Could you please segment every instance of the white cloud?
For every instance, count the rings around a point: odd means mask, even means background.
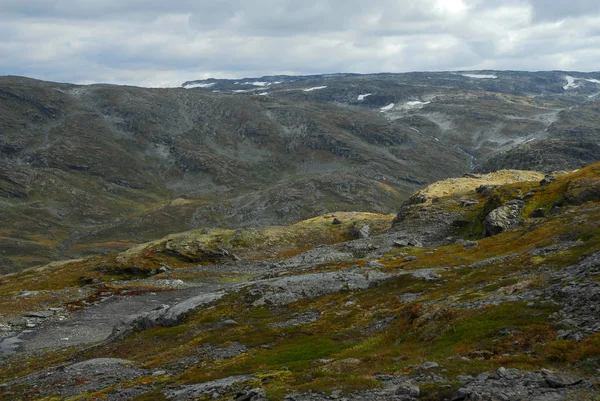
[[[514,69],[545,70],[549,69],[596,70],[600,46],[600,10],[597,1],[565,0],[549,2],[538,0],[379,0],[372,2],[357,0],[304,1],[286,0],[257,0],[250,2],[239,0],[172,0],[168,2],[153,0],[94,0],[86,1],[0,0],[0,75],[15,74],[60,81],[125,83],[147,86],[179,86],[183,81],[213,77],[247,77],[286,73],[307,74],[333,72],[396,72],[422,70]]]

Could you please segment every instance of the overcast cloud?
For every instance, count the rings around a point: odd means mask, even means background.
[[[600,0],[253,0],[0,0],[0,75],[23,75],[47,80],[82,83],[105,82],[146,86],[179,86],[183,81],[213,77],[235,78],[280,74],[307,74],[341,72],[399,72],[429,70],[471,70],[487,69],[600,71]]]

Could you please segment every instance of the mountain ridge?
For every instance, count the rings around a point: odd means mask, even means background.
[[[0,77],[0,104],[3,118],[0,122],[0,218],[4,227],[0,233],[0,271],[6,272],[69,257],[76,258],[119,250],[175,232],[208,226],[235,227],[287,224],[328,212],[361,210],[391,214],[411,193],[427,184],[451,176],[509,168],[545,170],[570,170],[599,159],[597,99],[588,97],[600,88],[595,82],[577,80],[570,88],[563,72],[525,73],[493,72],[500,78],[473,78],[454,73],[430,73],[312,76],[306,81],[270,85],[269,95],[257,96],[258,92],[212,93],[217,88],[177,89],[153,89],[107,85],[84,86],[44,82],[18,77]],[[265,88],[225,82],[228,91]],[[571,74],[594,81],[599,73]],[[524,95],[537,87],[537,96]]]

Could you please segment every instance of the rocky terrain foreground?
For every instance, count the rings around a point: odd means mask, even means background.
[[[600,162],[576,171],[548,174],[511,170],[444,180],[411,195],[396,215],[344,212],[328,214],[292,225],[237,230],[205,229],[180,233],[135,246],[124,252],[55,263],[0,277],[0,400],[326,400],[599,400],[600,390]]]

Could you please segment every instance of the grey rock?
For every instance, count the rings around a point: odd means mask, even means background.
[[[54,315],[54,312],[52,311],[39,311],[37,312],[32,312],[25,315],[25,317],[29,317],[36,318],[44,319],[50,317]]]
[[[365,225],[359,229],[357,233],[358,238],[361,239],[369,238],[371,234],[371,229],[369,225]]]
[[[572,377],[571,378],[557,381],[560,386],[549,388],[548,377],[555,377],[564,375],[548,371],[540,373],[515,369],[500,368],[491,374],[481,374],[472,380],[461,380],[463,387],[458,390],[453,399],[456,400],[506,400],[510,401],[531,400],[541,401],[544,400],[564,400],[574,386],[583,383],[579,378]]]
[[[238,322],[232,319],[228,319],[218,323],[216,326],[219,327],[231,327],[238,326],[239,324]]]
[[[405,262],[409,262],[418,260],[419,259],[415,256],[407,256],[403,258],[404,263]]]
[[[564,373],[557,373],[551,372],[547,371],[542,371],[545,377],[544,378],[546,382],[550,387],[555,388],[562,388],[576,385],[582,382],[583,378],[576,376]]]
[[[439,367],[439,364],[435,362],[425,361],[427,362],[423,362],[420,366],[421,369],[426,370],[435,368]]]
[[[188,400],[205,396],[210,396],[216,391],[221,392],[234,385],[252,380],[255,378],[251,375],[240,375],[238,376],[233,376],[208,382],[198,384],[181,386],[180,388],[172,389],[166,391],[166,395],[176,401],[181,401]]]
[[[258,284],[250,293],[259,294],[259,298],[253,302],[254,307],[267,304],[280,305],[284,305],[295,302],[301,299],[312,298],[342,291],[343,290],[364,290],[390,277],[388,274],[375,270],[356,271],[356,269],[322,273],[316,273],[297,276],[286,277],[263,282]]]
[[[409,274],[416,278],[424,279],[427,281],[437,281],[441,279],[441,276],[435,272],[440,269],[420,269],[418,270],[411,270],[407,272]]]
[[[259,388],[254,388],[235,398],[235,401],[267,401],[266,392],[263,390]]]
[[[515,204],[498,207],[489,213],[486,217],[484,222],[485,236],[491,236],[499,234],[507,230],[520,224],[521,220],[519,215],[520,209],[520,205]]]
[[[376,260],[371,260],[373,261],[368,261],[365,266],[365,267],[373,269],[377,269],[386,268],[386,266],[380,262]]]
[[[141,331],[150,329],[160,324],[167,327],[178,325],[189,313],[200,308],[208,305],[222,298],[226,294],[223,292],[217,292],[204,294],[187,299],[171,307],[167,305],[162,305],[148,312],[131,316],[123,320],[113,327],[113,331],[106,341],[109,342],[125,337],[136,331]]]
[[[478,246],[479,245],[477,241],[466,241],[463,243],[463,247],[466,249],[470,249]]]
[[[8,321],[9,324],[13,326],[25,326],[28,322],[26,319],[22,318],[15,318],[17,319],[12,319]]]
[[[191,298],[179,303],[168,309],[166,311],[160,318],[160,323],[165,326],[174,326],[180,323],[182,319],[186,317],[190,312],[212,303],[222,298],[226,294],[223,292],[218,292],[216,293],[210,293],[204,294]]]
[[[133,361],[123,359],[115,358],[96,358],[74,364],[67,367],[66,369],[71,370],[80,370],[86,368],[92,368],[96,369],[97,368],[110,366],[117,365],[121,365],[132,364]]]
[[[395,395],[401,397],[400,400],[406,400],[417,399],[420,395],[420,389],[417,385],[411,384],[404,384],[400,386],[395,390]]]

